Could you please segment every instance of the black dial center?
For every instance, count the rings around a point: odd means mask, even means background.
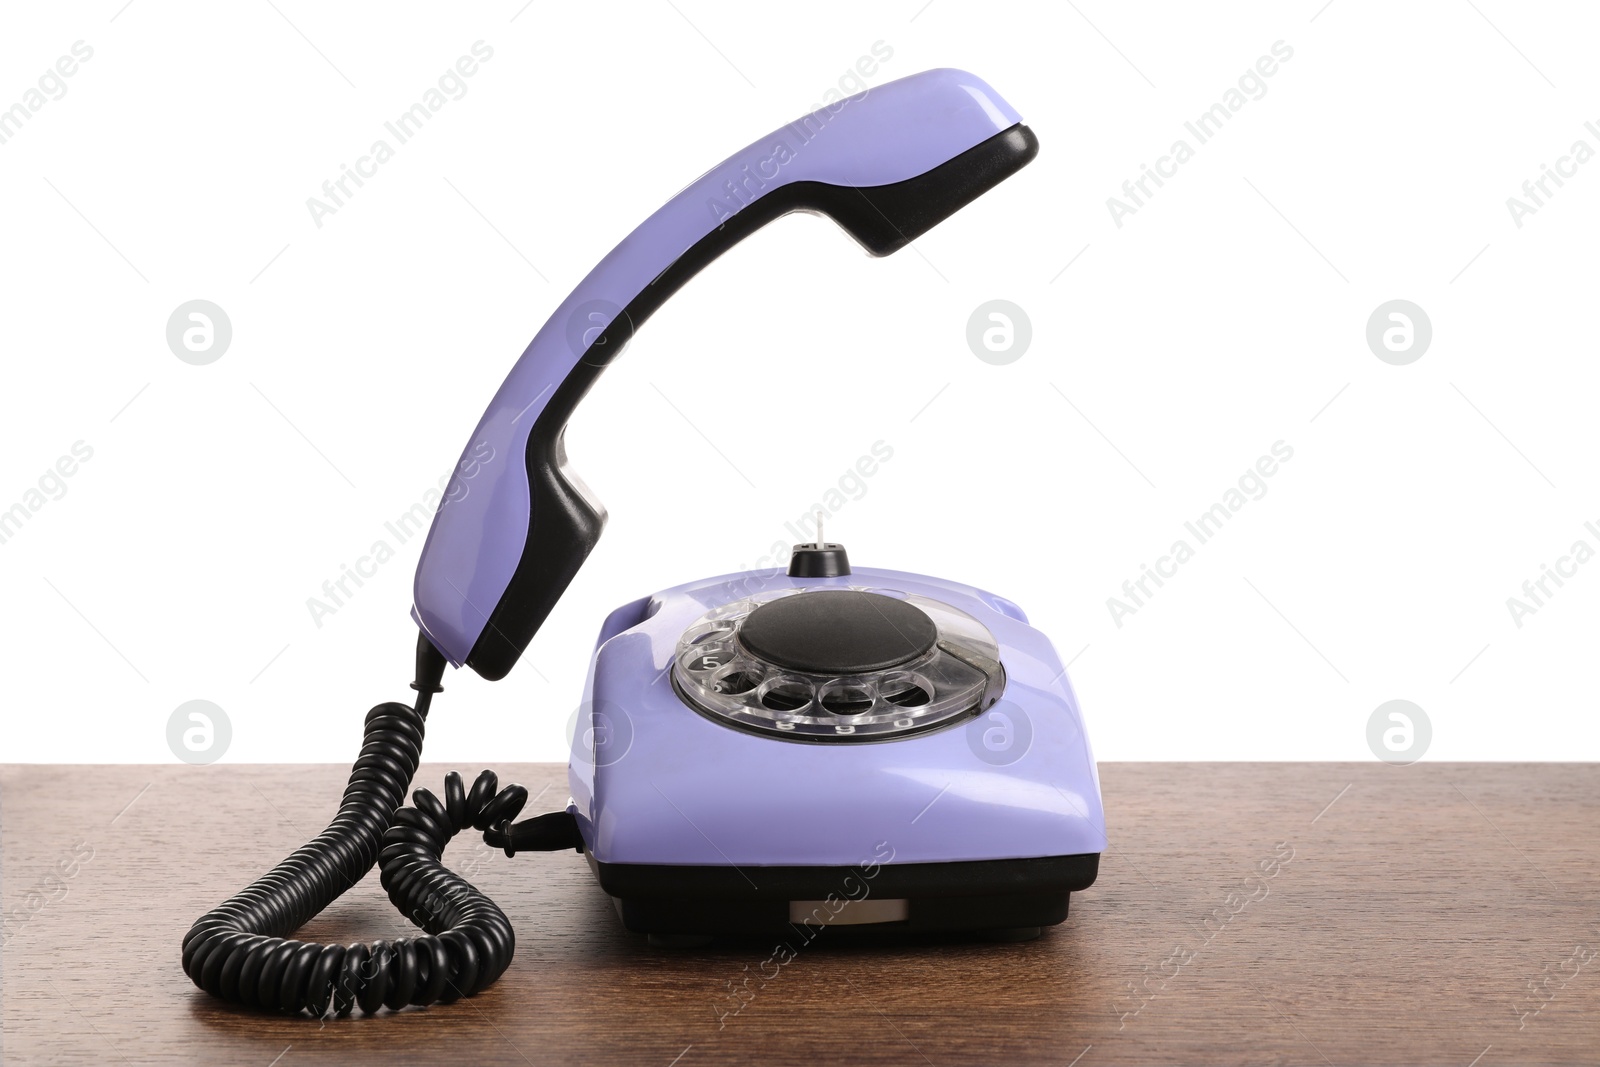
[[[938,637],[937,626],[927,614],[905,601],[881,594],[849,590],[828,590],[790,595],[759,606],[748,616],[739,631],[739,640],[754,657],[781,668],[820,674],[861,674],[905,664],[932,649]]]

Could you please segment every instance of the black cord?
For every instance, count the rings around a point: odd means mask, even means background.
[[[376,706],[366,716],[363,749],[353,768],[339,810],[327,828],[256,881],[196,921],[183,941],[182,967],[197,986],[216,997],[241,1004],[323,1016],[453,1001],[486,988],[503,973],[514,955],[514,935],[507,917],[491,900],[440,862],[445,845],[468,825],[484,833],[485,841],[508,851],[582,848],[574,818],[563,810],[510,826],[528,800],[527,790],[514,784],[499,789],[496,774],[485,769],[468,792],[456,771],[446,775],[444,802],[424,788],[412,793],[414,807],[399,807],[420,760],[426,715],[447,663],[425,636],[418,635],[414,708],[394,701]],[[287,937],[366,875],[375,862],[381,864],[381,883],[395,907],[426,934],[417,937],[344,946],[300,942]]]

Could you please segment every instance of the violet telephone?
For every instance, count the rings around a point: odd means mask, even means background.
[[[626,928],[662,945],[696,945],[716,936],[767,936],[809,929],[1030,937],[1065,919],[1070,895],[1092,885],[1106,840],[1099,784],[1082,717],[1057,652],[1012,601],[946,579],[851,565],[843,546],[823,539],[796,546],[786,569],[740,572],[679,585],[618,607],[602,624],[573,736],[567,808],[514,823],[529,795],[485,770],[470,787],[452,771],[442,797],[420,788],[401,806],[421,756],[425,718],[449,663],[497,681],[514,666],[597,541],[606,516],[567,467],[562,435],[575,406],[640,325],[702,267],[766,223],[795,210],[827,214],[874,257],[893,253],[1034,159],[1038,141],[1016,112],[980,78],[944,68],[904,78],[827,106],[754,142],[695,180],[615,247],[558,307],[509,373],[472,435],[437,511],[415,575],[413,618],[419,627],[413,702],[373,707],[340,808],[325,831],[195,923],[183,942],[182,967],[200,989],[228,1001],[323,1017],[452,1001],[490,986],[512,962],[514,931],[501,909],[440,860],[447,842],[470,826],[506,852],[573,849],[583,854]],[[377,865],[388,897],[420,934],[345,946],[301,942],[290,935]]]

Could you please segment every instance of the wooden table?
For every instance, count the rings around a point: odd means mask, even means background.
[[[462,836],[446,856],[504,908],[518,931],[517,957],[497,986],[455,1005],[328,1022],[228,1008],[195,989],[179,968],[179,944],[192,920],[320,830],[335,805],[348,769],[334,766],[0,767],[5,1063],[448,1064],[851,1064],[858,1063],[1103,1065],[1117,1063],[1471,1064],[1600,1063],[1600,765],[1372,764],[1109,764],[1101,767],[1111,841],[1094,888],[1073,898],[1070,919],[1033,943],[855,947],[829,943],[826,932],[763,984],[764,944],[662,952],[623,930],[581,859],[571,853],[504,856]],[[305,938],[346,942],[406,933],[373,875],[303,930]],[[530,813],[565,799],[564,770],[556,765],[506,765],[500,777],[549,791]],[[446,767],[427,765],[418,781],[436,789]]]

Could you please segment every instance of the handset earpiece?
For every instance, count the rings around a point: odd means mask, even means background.
[[[456,666],[466,664],[491,681],[508,673],[598,540],[606,516],[567,469],[562,433],[577,403],[640,325],[694,274],[752,232],[786,213],[804,210],[828,215],[876,257],[894,252],[1031,161],[1038,142],[1014,110],[982,80],[960,70],[942,69],[915,74],[829,105],[747,146],[695,180],[618,244],[556,309],[506,377],[467,444],[423,548],[415,580],[413,617],[434,645]]]

